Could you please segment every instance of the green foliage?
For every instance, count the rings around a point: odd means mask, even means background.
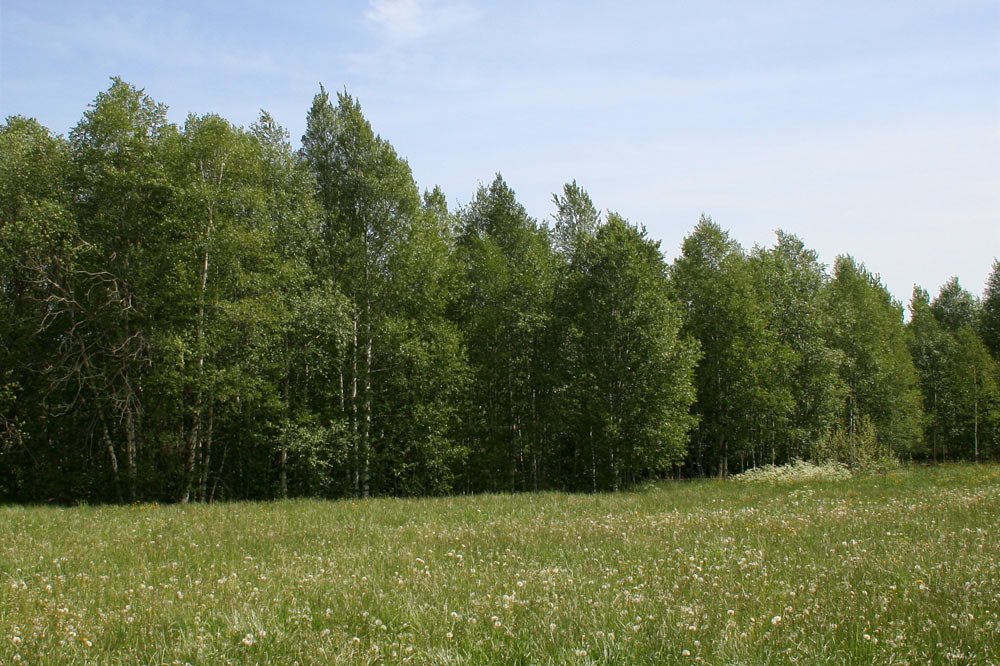
[[[976,321],[980,305],[976,298],[959,284],[957,277],[952,277],[941,288],[938,296],[931,304],[931,311],[935,317],[944,328],[954,333],[966,327],[972,326]]]
[[[287,485],[302,494],[317,496],[336,495],[340,485],[339,472],[346,460],[345,427],[343,423],[324,425],[311,419],[309,414],[299,414],[294,418],[282,422],[278,428],[277,445],[287,452]]]
[[[67,143],[33,120],[13,115],[0,129],[0,215],[3,223],[0,227],[0,265],[5,295],[11,297],[24,290],[26,281],[35,276],[47,257],[56,252],[64,254],[71,252],[75,225],[68,209],[67,184],[70,154]]]
[[[544,453],[548,449],[551,430],[543,420],[544,406],[554,387],[546,366],[552,360],[550,348],[545,345],[550,327],[556,262],[545,230],[529,217],[499,173],[489,187],[481,186],[472,202],[458,213],[460,225],[456,251],[465,276],[465,285],[456,309],[456,317],[468,348],[468,356],[472,371],[471,408],[465,418],[465,432],[471,449],[467,479],[485,480],[487,488],[513,490],[539,487],[543,482]]]
[[[813,450],[813,458],[821,463],[834,463],[843,465],[855,472],[867,472],[884,471],[898,466],[900,462],[889,448],[879,442],[875,425],[869,417],[861,416],[853,428],[837,426],[825,437],[816,443]]]
[[[563,195],[553,194],[552,200],[557,212],[553,215],[553,243],[555,251],[572,256],[583,239],[593,236],[601,222],[600,214],[592,202],[587,192],[577,185],[575,180],[564,185]]]
[[[952,281],[943,286],[938,297],[932,303],[924,290],[916,288],[911,303],[911,352],[920,374],[925,409],[928,416],[925,440],[929,450],[924,453],[933,460],[950,459],[978,459],[983,455],[995,455],[998,442],[998,416],[1000,369],[975,328],[971,307],[975,299]],[[960,317],[949,316],[956,311],[966,313]],[[970,307],[955,307],[956,302]]]
[[[696,422],[690,411],[694,398],[693,370],[697,355],[694,343],[680,335],[681,321],[679,307],[670,299],[666,271],[657,243],[648,240],[644,229],[637,228],[613,213],[595,235],[576,244],[563,290],[559,294],[560,317],[566,330],[561,369],[564,378],[558,393],[563,404],[563,437],[567,439],[563,465],[571,465],[568,486],[586,489],[616,489],[668,471],[684,457],[689,430]]]
[[[833,325],[834,317],[825,299],[824,291],[828,278],[814,251],[807,249],[802,240],[779,230],[777,242],[770,250],[755,249],[752,256],[758,287],[767,309],[768,327],[774,336],[769,353],[775,368],[770,380],[779,418],[773,419],[768,435],[774,443],[776,457],[783,460],[811,455],[810,447],[838,424],[846,389],[838,373],[844,357],[826,341],[826,335]]]
[[[672,289],[685,310],[683,333],[699,341],[702,357],[694,375],[698,398],[694,409],[700,421],[693,437],[690,465],[698,475],[716,473],[726,477],[731,466],[745,467],[758,458],[775,457],[774,441],[768,438],[787,419],[792,397],[777,378],[783,360],[774,329],[769,327],[767,303],[757,287],[753,266],[739,245],[719,225],[704,216],[683,244],[681,256],[676,259],[670,271]]]
[[[55,321],[62,275],[72,267],[77,251],[77,234],[66,186],[70,155],[67,143],[32,120],[14,115],[0,127],[0,497],[26,492],[51,473],[50,456],[64,456],[64,447],[44,451],[39,447],[45,410],[42,403],[48,393],[46,385],[40,375],[50,361],[51,348],[66,330],[64,320]]]
[[[246,129],[213,114],[191,115],[179,126],[142,90],[115,77],[65,139],[23,116],[10,116],[0,128],[0,499],[39,502],[211,501],[301,496],[414,495],[540,489],[614,490],[672,474],[712,475],[801,458],[836,458],[858,468],[906,457],[978,460],[1000,456],[1000,371],[997,360],[998,265],[980,302],[951,279],[934,300],[916,291],[909,326],[877,277],[848,257],[838,258],[832,276],[800,239],[780,231],[774,246],[746,251],[709,218],[701,218],[670,268],[644,230],[611,213],[603,216],[575,180],[554,195],[551,228],[531,218],[500,175],[454,213],[440,187],[420,193],[407,163],[369,124],[356,98],[320,89],[309,112],[301,150],[293,151],[286,132],[266,111]]]
[[[834,267],[834,278],[828,285],[829,306],[834,315],[834,323],[829,332],[829,344],[844,354],[839,373],[847,391],[843,409],[843,427],[852,435],[858,432],[863,419],[870,419],[875,429],[880,447],[894,457],[905,459],[921,449],[924,416],[917,372],[908,348],[901,306],[893,300],[878,278],[849,256],[839,256]]]
[[[184,453],[185,480],[178,492],[182,501],[205,494],[212,470],[211,449],[228,443],[216,436],[215,418],[234,418],[242,410],[251,409],[261,424],[289,418],[291,412],[311,411],[291,405],[293,364],[294,333],[308,325],[297,318],[317,315],[309,310],[321,309],[325,327],[335,332],[343,326],[342,305],[311,276],[310,261],[316,243],[318,210],[307,203],[312,194],[312,180],[296,163],[280,128],[265,114],[249,132],[235,127],[217,116],[190,117],[170,145],[169,167],[175,188],[170,274],[175,277],[166,296],[169,322],[163,333],[176,342],[161,365],[167,376],[159,378],[175,391],[174,411],[161,416],[174,422]],[[279,453],[283,480],[285,458]]]
[[[346,462],[353,492],[365,496],[374,493],[408,494],[449,491],[465,450],[454,438],[467,373],[461,339],[446,315],[457,276],[450,256],[452,245],[450,220],[441,191],[430,192],[423,207],[407,163],[398,157],[391,145],[374,133],[355,98],[340,93],[335,107],[322,87],[309,114],[301,155],[315,176],[319,201],[323,208],[323,243],[326,257],[322,268],[351,302],[350,339],[338,361],[340,417],[347,422],[351,448]]]
[[[1000,261],[995,260],[983,296],[980,316],[978,324],[980,336],[997,361],[1000,362]]]

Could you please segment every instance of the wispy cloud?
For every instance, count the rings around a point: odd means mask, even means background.
[[[478,12],[459,2],[442,3],[431,0],[369,0],[369,7],[365,14],[366,19],[376,25],[381,31],[386,39],[394,43],[403,43],[416,40],[432,34],[443,32],[474,20],[478,16]]]
[[[211,69],[228,73],[263,73],[276,74],[285,70],[269,54],[242,47],[237,39],[207,40],[195,21],[184,15],[173,16],[154,7],[148,10],[138,7],[126,12],[91,12],[84,14],[70,14],[55,21],[41,19],[28,15],[14,16],[21,41],[34,40],[49,44],[64,57],[95,56],[130,65],[142,62],[161,64],[168,61],[174,68]]]

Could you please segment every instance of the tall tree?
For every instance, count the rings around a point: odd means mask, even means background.
[[[154,319],[149,307],[153,293],[161,286],[158,261],[163,257],[157,245],[162,240],[172,190],[165,176],[162,157],[163,141],[177,130],[166,119],[166,107],[152,100],[145,92],[116,78],[107,92],[101,93],[70,135],[73,155],[72,180],[80,233],[89,246],[81,256],[79,277],[92,284],[68,288],[56,308],[73,322],[73,335],[62,338],[53,372],[91,397],[109,450],[112,437],[120,440],[127,480],[128,499],[137,499],[141,425],[146,405],[143,388],[151,364],[150,336]]]
[[[927,419],[927,434],[933,459],[978,459],[995,451],[1000,401],[997,364],[978,335],[975,326],[977,304],[973,296],[960,287],[953,277],[941,289],[937,298],[931,302],[923,289],[916,289],[911,304],[911,347],[915,363],[920,373]]]
[[[357,101],[345,93],[338,95],[338,104],[333,106],[325,90],[321,89],[308,116],[306,132],[302,141],[302,152],[316,175],[320,200],[326,212],[325,226],[330,257],[329,265],[337,282],[354,306],[351,347],[344,372],[348,376],[345,389],[353,440],[351,460],[355,492],[366,497],[371,492],[373,392],[372,388],[374,349],[377,326],[383,315],[382,307],[391,289],[390,258],[407,225],[419,207],[419,197],[406,163],[399,159],[390,145],[374,134]]]
[[[594,235],[600,224],[600,214],[594,205],[588,193],[574,181],[564,184],[562,195],[553,194],[552,200],[557,209],[553,216],[553,241],[555,250],[568,256],[572,255],[583,238]]]
[[[941,324],[948,330],[954,333],[965,327],[974,325],[976,321],[980,307],[978,300],[969,292],[960,285],[957,277],[952,277],[942,286],[938,295],[931,303],[931,311]]]
[[[901,305],[895,302],[879,278],[849,256],[838,256],[834,266],[834,278],[828,285],[828,306],[834,315],[834,323],[829,332],[829,343],[844,355],[839,371],[847,389],[843,412],[843,421],[848,432],[853,436],[858,432],[864,418],[873,421],[882,452],[900,457],[908,457],[920,447],[924,418],[917,374],[907,346]]]
[[[454,418],[452,408],[445,408],[441,401],[451,404],[461,387],[462,354],[459,339],[444,317],[444,303],[437,287],[438,277],[444,279],[448,271],[449,231],[434,210],[423,208],[409,168],[388,142],[375,134],[354,97],[339,93],[336,106],[322,88],[309,113],[301,154],[316,176],[318,196],[324,211],[324,239],[331,276],[353,305],[350,340],[338,374],[351,445],[348,458],[353,491],[362,496],[406,487],[417,489],[423,484],[403,483],[393,461],[401,446],[416,446],[406,451],[411,463],[414,457],[436,469],[453,455],[448,422]],[[396,388],[405,376],[409,390],[406,402]],[[406,409],[422,410],[418,418],[404,418]],[[448,381],[451,370],[458,374]],[[373,471],[380,475],[373,483]]]
[[[779,370],[771,376],[773,402],[777,413],[786,417],[773,419],[767,432],[778,441],[778,457],[783,460],[810,456],[813,445],[822,440],[837,424],[845,390],[838,373],[841,355],[827,344],[823,334],[832,326],[832,315],[825,306],[824,290],[828,277],[815,252],[807,248],[798,237],[778,230],[776,244],[768,250],[756,248],[751,255],[759,290],[766,309],[767,325],[776,337],[772,359]],[[790,400],[786,405],[781,402],[782,398]]]
[[[257,180],[264,215],[263,228],[269,229],[274,242],[272,263],[274,275],[264,281],[268,288],[261,292],[261,298],[267,302],[272,334],[270,341],[281,349],[262,347],[263,357],[253,360],[271,368],[281,414],[277,448],[278,495],[303,494],[342,495],[346,490],[337,471],[344,463],[348,443],[344,440],[347,424],[337,404],[337,363],[347,347],[352,305],[333,282],[325,259],[321,208],[315,196],[316,184],[313,172],[292,150],[287,133],[266,111],[250,129],[261,151]],[[280,359],[280,365],[266,362],[270,359]]]
[[[457,249],[467,281],[457,317],[469,348],[469,359],[473,370],[472,409],[466,420],[471,453],[470,478],[485,478],[490,488],[511,490],[531,488],[541,483],[544,452],[548,444],[540,407],[548,398],[552,385],[544,370],[547,358],[543,345],[551,318],[555,263],[546,230],[527,214],[499,173],[488,187],[481,186],[472,202],[458,214],[461,222]]]
[[[566,406],[562,411],[563,465],[569,477],[562,482],[569,487],[589,490],[616,489],[664,472],[683,459],[689,431],[696,421],[690,411],[694,398],[693,371],[697,355],[695,342],[681,336],[681,311],[671,297],[659,244],[648,239],[645,230],[632,225],[613,213],[592,238],[581,237],[575,245],[565,287],[560,290],[560,318],[566,322],[566,340],[563,355],[563,385],[558,392]]]
[[[683,243],[681,256],[676,259],[670,270],[672,287],[685,312],[684,333],[698,340],[703,355],[695,374],[697,393],[695,412],[699,418],[689,459],[692,470],[699,475],[714,473],[726,476],[732,460],[742,459],[742,465],[764,456],[771,463],[776,457],[775,442],[761,437],[774,429],[774,421],[786,419],[790,401],[786,391],[776,395],[771,389],[780,387],[773,381],[778,350],[774,334],[767,326],[766,309],[756,289],[751,264],[739,244],[711,219],[704,216]],[[763,438],[767,450],[760,447]]]
[[[0,498],[23,492],[35,500],[50,496],[54,489],[42,480],[50,475],[41,471],[59,460],[78,460],[78,450],[63,449],[64,438],[46,428],[49,401],[60,403],[65,397],[53,393],[42,372],[49,364],[51,350],[66,332],[65,319],[39,330],[39,326],[49,312],[49,299],[60,295],[51,288],[64,282],[64,275],[74,271],[79,239],[71,209],[71,199],[67,182],[70,155],[67,143],[33,120],[14,115],[0,127]]]
[[[312,281],[308,256],[318,244],[318,212],[312,203],[313,181],[307,171],[297,163],[280,129],[267,114],[247,132],[212,114],[189,117],[181,131],[169,143],[169,171],[176,195],[171,218],[168,274],[173,277],[163,295],[159,357],[161,391],[172,391],[174,413],[163,416],[173,422],[183,462],[178,495],[181,501],[210,498],[209,477],[220,473],[221,459],[212,459],[214,443],[220,439],[227,447],[234,428],[219,428],[227,420],[244,421],[238,414],[252,405],[262,425],[270,413],[274,422],[286,422],[290,416],[292,395],[290,329]],[[287,449],[281,445],[277,457],[279,494],[287,494]],[[337,307],[328,325],[335,330]]]
[[[991,273],[988,279],[982,299],[982,305],[979,322],[979,335],[996,360],[1000,363],[1000,261],[994,259]]]
[[[953,354],[954,340],[951,334],[942,327],[931,308],[929,293],[915,285],[909,308],[910,320],[907,326],[910,332],[909,341],[912,359],[919,374],[926,417],[925,426],[924,445],[929,448],[929,457],[935,461],[948,456],[951,447],[945,434],[952,398],[949,376],[949,367]]]
[[[951,438],[955,443],[956,452],[965,459],[971,459],[977,462],[985,455],[995,456],[1000,450],[997,446],[1000,427],[1000,369],[972,326],[965,326],[955,334],[954,356],[949,367],[950,378],[956,398],[950,430]]]
[[[382,451],[378,461],[383,492],[398,494],[438,494],[452,490],[467,454],[467,448],[459,443],[460,407],[465,404],[469,373],[462,339],[457,324],[447,316],[454,301],[460,277],[454,255],[453,220],[439,187],[424,195],[423,207],[415,214],[404,244],[400,245],[392,261],[395,296],[379,329],[382,342],[376,364],[382,377],[378,385],[380,447]]]

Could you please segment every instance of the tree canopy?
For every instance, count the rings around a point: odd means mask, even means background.
[[[303,496],[337,497],[544,489],[614,490],[664,476],[725,475],[765,463],[836,457],[852,465],[875,459],[976,460],[1000,457],[1000,264],[995,263],[981,299],[951,279],[935,298],[916,287],[908,321],[874,272],[845,254],[829,270],[800,238],[780,230],[772,246],[744,249],[709,216],[698,221],[671,265],[641,225],[599,209],[575,180],[553,195],[550,220],[532,219],[502,175],[481,186],[467,204],[452,211],[440,187],[420,192],[407,163],[369,124],[356,97],[320,88],[309,111],[300,150],[266,111],[247,129],[214,114],[191,115],[179,126],[141,89],[115,78],[65,137],[31,119],[11,115],[0,128],[0,501],[205,501]]]

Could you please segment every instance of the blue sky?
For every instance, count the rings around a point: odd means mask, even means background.
[[[180,123],[187,114],[213,112],[246,126],[265,108],[287,127],[296,145],[318,83],[358,96],[372,125],[407,158],[421,187],[441,184],[453,205],[469,201],[478,185],[501,171],[532,215],[544,220],[552,213],[551,194],[573,178],[589,191],[596,204],[645,225],[670,259],[702,213],[709,214],[746,246],[771,244],[776,228],[796,233],[829,264],[838,253],[850,253],[878,272],[896,297],[906,303],[915,282],[934,293],[951,274],[978,295],[1000,249],[1000,1],[880,2],[479,2],[456,0],[375,0],[351,2],[161,2],[0,0],[0,113],[32,116],[59,134],[69,131],[92,100],[117,74],[170,106],[172,119]]]

